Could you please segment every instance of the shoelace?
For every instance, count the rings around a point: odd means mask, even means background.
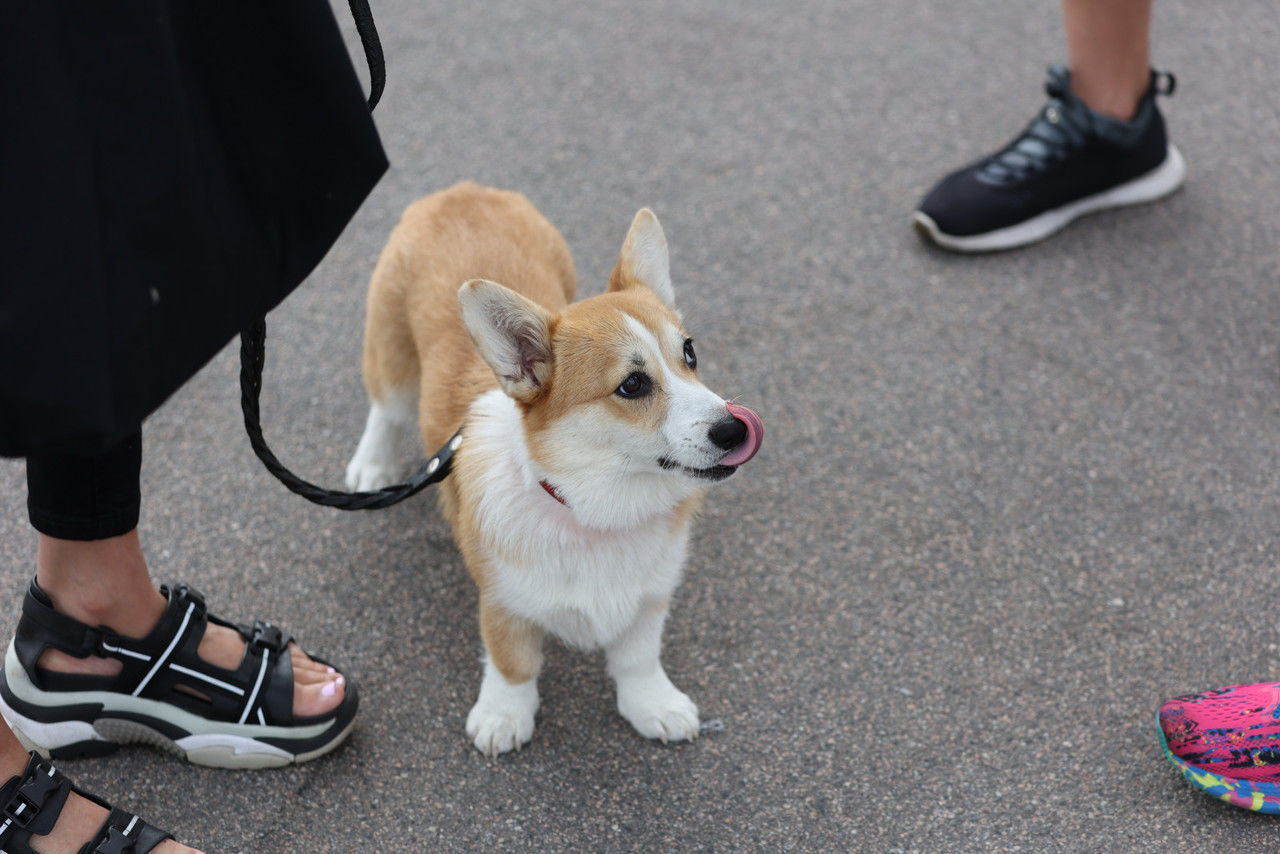
[[[1043,172],[1052,162],[1062,159],[1086,141],[1091,126],[1088,108],[1076,98],[1070,89],[1068,75],[1065,67],[1058,65],[1050,68],[1046,89],[1049,100],[1038,115],[1018,138],[979,169],[976,177],[987,184],[1004,185],[1020,182],[1033,173]]]

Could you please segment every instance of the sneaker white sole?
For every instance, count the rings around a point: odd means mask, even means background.
[[[1030,244],[1050,236],[1081,216],[1106,209],[1151,202],[1171,194],[1183,184],[1186,174],[1185,161],[1176,147],[1170,143],[1165,160],[1156,168],[1123,184],[1045,212],[1023,222],[983,234],[968,236],[955,236],[942,231],[932,218],[920,211],[913,213],[913,224],[937,245],[954,252],[971,253],[1006,250]]]
[[[231,724],[208,721],[163,703],[110,692],[44,692],[30,682],[11,645],[5,657],[5,679],[8,687],[19,700],[55,710],[58,705],[72,706],[90,704],[103,706],[96,720],[37,721],[17,711],[0,694],[0,712],[26,750],[34,750],[45,758],[64,748],[100,743],[104,754],[123,744],[146,744],[172,753],[194,764],[216,768],[259,769],[305,762],[330,752],[347,739],[354,721],[332,740],[311,751],[294,755],[256,737],[312,737],[321,733],[327,725],[293,728]],[[133,718],[148,716],[182,727],[190,734],[175,740]]]

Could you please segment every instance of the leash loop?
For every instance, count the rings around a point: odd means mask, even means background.
[[[293,492],[317,504],[343,510],[369,510],[385,508],[399,502],[444,479],[451,470],[452,457],[462,441],[461,431],[457,433],[413,475],[407,481],[374,491],[348,493],[325,489],[302,479],[285,467],[266,444],[260,422],[260,397],[265,356],[265,318],[259,318],[241,334],[241,406],[246,430],[255,453],[270,473]]]

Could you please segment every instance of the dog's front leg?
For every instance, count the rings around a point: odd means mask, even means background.
[[[659,659],[663,626],[670,602],[666,599],[646,602],[629,628],[615,641],[605,647],[609,674],[616,682],[619,712],[643,736],[665,742],[695,739],[699,730],[698,708],[689,697],[674,686],[666,674]]]
[[[480,752],[492,756],[518,749],[531,740],[539,698],[536,682],[543,660],[542,650],[543,630],[535,624],[514,615],[482,596],[480,604],[480,629],[485,648],[484,674],[478,699],[467,717],[466,732]]]

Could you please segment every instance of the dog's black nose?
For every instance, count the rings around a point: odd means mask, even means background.
[[[737,419],[730,416],[718,422],[709,429],[708,438],[713,444],[724,450],[730,450],[739,446],[747,439],[748,435],[747,425]]]

